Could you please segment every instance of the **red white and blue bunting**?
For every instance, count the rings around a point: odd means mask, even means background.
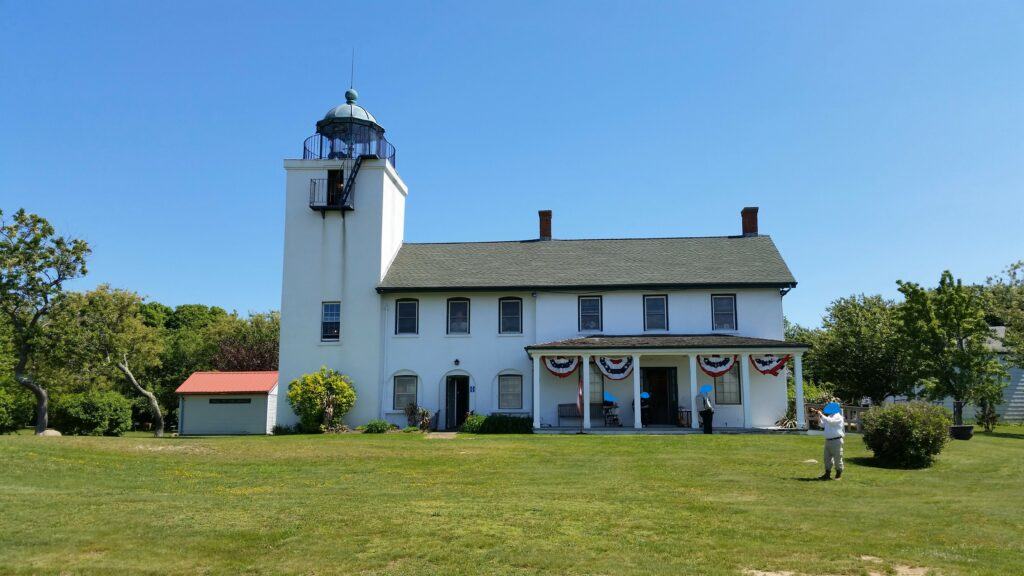
[[[560,378],[565,378],[572,374],[578,366],[580,361],[579,357],[544,356],[543,360],[544,364],[548,371]]]
[[[763,355],[750,355],[750,362],[757,371],[765,375],[778,376],[781,371],[785,366],[790,357],[789,355],[783,355],[781,356],[769,354]]]
[[[600,356],[596,358],[596,363],[601,373],[606,377],[612,380],[621,380],[626,378],[632,373],[633,367],[633,360],[631,356],[621,357],[602,357]]]
[[[737,356],[725,356],[715,355],[705,356],[701,355],[697,357],[698,359],[698,364],[703,372],[712,377],[719,377],[729,372],[737,362]]]

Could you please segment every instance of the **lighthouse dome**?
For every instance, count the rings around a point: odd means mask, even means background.
[[[328,111],[322,120],[317,123],[318,127],[326,125],[351,122],[352,123],[373,125],[380,127],[373,115],[364,108],[355,103],[358,98],[358,94],[355,89],[350,89],[345,92],[346,103],[335,107]]]

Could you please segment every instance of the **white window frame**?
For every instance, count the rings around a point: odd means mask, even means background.
[[[471,301],[469,298],[461,297],[453,297],[446,300],[446,334],[451,335],[469,335],[471,332]],[[452,332],[452,323],[451,306],[453,302],[465,302],[467,310],[466,311],[466,332]]]
[[[578,332],[603,332],[603,297],[599,295],[582,296],[578,296]],[[595,298],[598,302],[598,310],[597,314],[598,320],[598,328],[595,329],[591,328],[584,329],[583,324],[583,319],[582,302],[585,300],[591,300]]]
[[[336,342],[340,341],[340,332],[341,324],[340,320],[341,312],[340,301],[323,301],[321,304],[321,315],[320,338],[320,342]],[[329,323],[337,323],[337,336],[331,337],[325,337],[325,325]],[[328,320],[327,311],[328,306],[337,306],[337,320]]]
[[[405,397],[409,396],[410,392],[404,392],[400,395],[397,390],[400,379],[412,379],[413,389],[411,393],[413,398],[411,403],[419,405],[418,397],[419,381],[418,375],[410,374],[396,374],[392,380],[392,410],[404,412],[405,408],[410,402],[407,401],[399,406],[398,399],[400,396]],[[407,380],[402,380],[406,382]]]
[[[395,335],[419,335],[419,303],[418,299],[410,298],[403,298],[395,301]],[[413,305],[415,309],[414,319],[415,325],[414,330],[411,332],[400,331],[400,321],[401,317],[400,312],[402,305],[408,305],[411,304]]]
[[[644,331],[669,331],[668,297],[666,294],[643,295],[643,315]],[[648,324],[648,318],[649,314],[647,309],[648,301],[654,299],[659,299],[664,301],[664,326],[659,328],[651,328]]]
[[[524,379],[521,374],[511,373],[499,374],[497,385],[498,399],[497,403],[499,411],[520,411],[524,409]],[[503,379],[518,379],[519,388],[518,401],[518,406],[503,405],[502,400],[503,396],[502,391],[502,384]]]
[[[516,334],[523,334],[523,299],[518,297],[503,297],[498,299],[498,333],[503,335]],[[515,302],[518,306],[518,330],[505,330],[503,322],[506,317],[503,313],[503,304],[508,302]]]
[[[711,294],[711,309],[712,331],[734,331],[738,330],[738,322],[737,299],[736,294]],[[732,327],[719,327],[716,318],[715,303],[717,299],[728,299],[732,301]]]
[[[741,375],[738,362],[725,374],[734,376],[735,384],[735,396],[737,401],[733,402],[729,401],[721,401],[719,395],[720,386],[724,388],[727,383],[724,377],[725,375],[713,378],[713,383],[715,398],[715,404],[725,406],[737,406],[742,405],[743,401]],[[726,392],[723,389],[723,394]]]

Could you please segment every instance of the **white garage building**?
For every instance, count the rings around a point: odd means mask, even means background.
[[[175,391],[179,396],[179,435],[254,434],[270,434],[276,421],[278,378],[278,371],[259,372],[195,372]]]

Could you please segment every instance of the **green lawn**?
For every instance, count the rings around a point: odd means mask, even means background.
[[[898,565],[929,567],[933,574],[1024,574],[1024,427],[1003,427],[997,434],[951,444],[931,470],[903,471],[873,467],[858,436],[847,438],[847,477],[840,482],[814,482],[822,441],[819,437],[753,435],[677,436],[460,436],[454,439],[429,439],[417,434],[207,438],[203,439],[0,437],[0,574],[739,574],[748,569],[827,574],[886,573]]]

